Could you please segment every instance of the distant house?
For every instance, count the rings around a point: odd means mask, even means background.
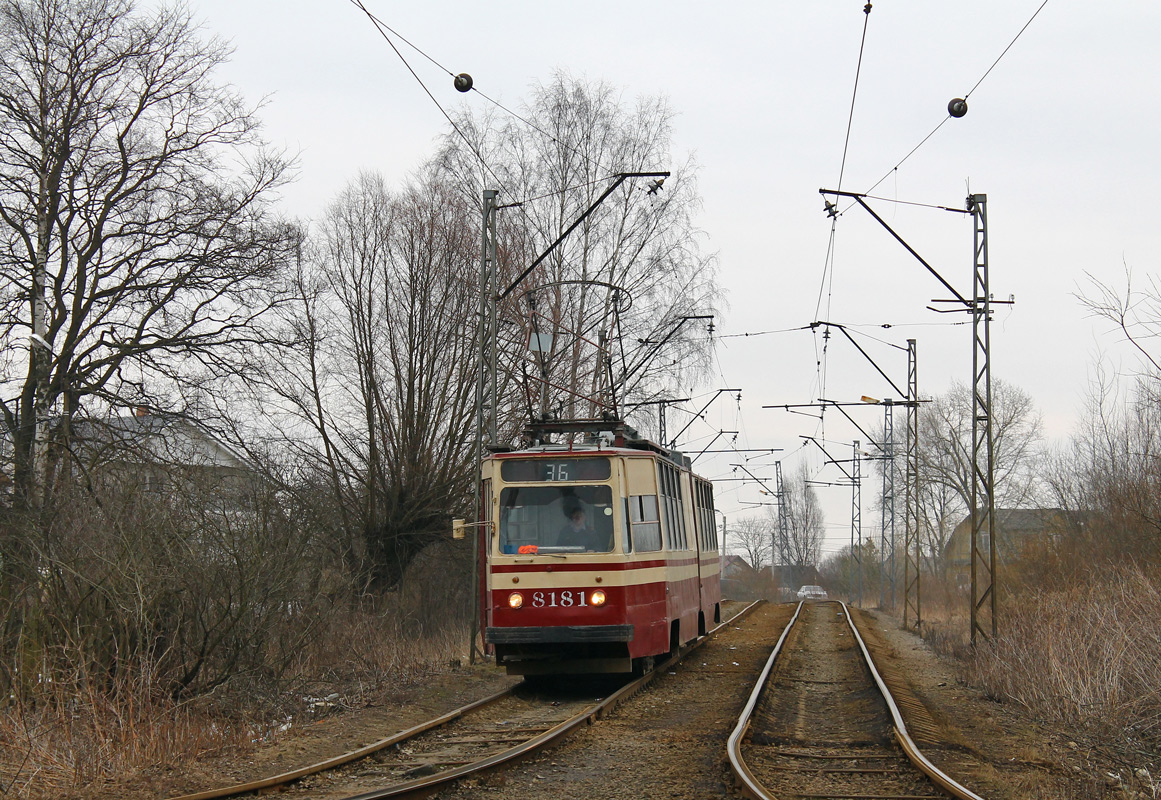
[[[997,563],[1012,566],[1058,538],[1065,533],[1068,520],[1064,511],[1060,509],[1038,509],[996,509],[995,531]],[[971,520],[970,514],[954,528],[943,553],[950,573],[955,575],[958,582],[963,583],[970,580]],[[990,546],[987,537],[986,520],[978,547],[985,553]]]
[[[723,558],[722,591],[723,596],[729,599],[740,600],[747,600],[756,599],[761,596],[761,589],[762,577],[760,571],[756,570],[740,555],[727,555]]]
[[[96,486],[134,489],[163,495],[194,490],[213,499],[218,510],[229,512],[251,509],[255,491],[262,485],[258,472],[246,458],[189,417],[136,408],[132,415],[120,415],[101,420],[81,420],[76,423],[72,449],[78,465],[87,473]]]
[[[759,574],[741,555],[728,555],[724,555],[723,578],[730,580],[747,580]]]

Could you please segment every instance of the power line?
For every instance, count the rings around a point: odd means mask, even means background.
[[[1049,0],[1044,0],[1041,4],[1017,34],[972,88],[969,92],[964,95],[965,101],[978,87],[1031,24],[1041,11],[1047,4]]]
[[[585,188],[605,182],[612,178],[617,177],[613,174],[608,175],[568,187],[527,198],[498,206],[500,208],[504,208],[521,206],[528,203],[547,198],[561,195],[575,190]]]
[[[425,58],[438,68],[452,77],[455,75],[448,69],[397,31],[392,28],[368,10],[360,0],[351,0],[352,3],[366,14],[371,21],[380,29],[381,35],[383,29],[388,31],[409,46],[417,53]]]
[[[852,94],[842,157],[838,182],[839,188],[841,187],[848,151],[859,80],[869,20],[872,4],[868,1],[864,7],[864,26],[861,39],[855,79]]]
[[[457,78],[455,74],[445,66],[405,37],[367,9],[362,0],[350,0],[351,3],[364,12],[415,78],[491,175],[502,186],[502,182],[496,174],[489,166],[479,151],[467,138],[455,122],[430,91],[387,34],[389,32],[450,77]],[[609,175],[578,186],[555,191],[507,205],[518,206],[524,203],[561,194],[576,188],[580,188],[604,181],[613,176],[616,172],[555,136],[532,121],[483,92],[473,84],[469,89],[508,114],[595,167],[606,171]]]
[[[941,210],[956,213],[961,215],[965,213],[964,209],[951,207],[935,204],[931,204],[913,201],[908,201],[872,195],[864,193],[863,195],[865,199],[871,199],[889,203]]]
[[[867,194],[876,188],[885,180],[898,170],[900,166],[904,163],[944,125],[948,120],[953,118],[949,114],[943,118],[933,130],[929,133],[916,145],[892,168],[870,187],[867,190]],[[841,214],[850,209],[855,204],[850,204]]]
[[[1049,0],[1044,0],[1012,40],[988,68],[981,77],[964,96],[964,101],[976,90],[1027,29],[1047,4]],[[952,117],[950,112],[935,127],[892,168],[863,193],[867,194],[875,189],[888,177],[895,172]],[[843,210],[849,210],[850,206]]]
[[[386,31],[390,31],[442,70],[451,74],[448,70],[391,29],[368,10],[361,0],[350,0],[351,3],[363,11],[418,83],[478,159],[483,167],[496,181],[502,189],[503,182],[492,169],[482,154],[451,116],[443,107],[409,63]]]
[[[720,339],[739,338],[755,337],[776,334],[809,330],[810,326],[806,325],[792,328],[762,331],[720,335],[716,338]]]

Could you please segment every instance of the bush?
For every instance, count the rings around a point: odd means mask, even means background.
[[[0,689],[0,785],[15,796],[53,796],[134,767],[180,763],[223,748],[246,747],[271,736],[288,717],[300,718],[311,707],[310,698],[341,696],[341,705],[359,705],[417,681],[466,654],[471,552],[462,542],[443,542],[421,553],[397,590],[378,597],[356,592],[356,580],[274,492],[256,494],[246,508],[223,509],[212,495],[188,484],[179,495],[126,490],[102,494],[100,503],[85,492],[63,499],[49,518],[8,522],[0,533],[25,544],[20,560],[6,559],[0,593]]]

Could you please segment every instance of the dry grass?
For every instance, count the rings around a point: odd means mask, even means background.
[[[127,671],[112,692],[94,689],[100,682],[79,673],[43,684],[19,702],[14,698],[0,710],[0,793],[18,798],[58,798],[115,775],[130,775],[145,768],[175,766],[222,751],[242,752],[279,735],[286,721],[325,714],[378,701],[397,687],[412,686],[460,658],[468,643],[462,625],[417,637],[407,635],[394,607],[373,611],[356,609],[333,613],[322,625],[312,644],[302,651],[288,678],[273,686],[253,676],[240,676],[209,694],[180,703],[150,688],[148,664]]]
[[[1136,568],[1110,568],[1086,582],[1064,589],[1023,592],[1006,610],[1002,634],[995,642],[979,648],[969,663],[968,678],[998,700],[1018,703],[1046,724],[1062,732],[1089,751],[1097,753],[1148,783],[1148,776],[1161,773],[1161,609],[1161,576]]]
[[[157,698],[142,698],[129,694],[118,700],[80,686],[53,685],[27,701],[10,704],[0,712],[0,775],[6,795],[31,798],[56,797],[112,775],[131,773],[144,766],[170,764],[227,747],[245,746],[257,732],[240,717],[228,722],[214,717],[204,709]]]

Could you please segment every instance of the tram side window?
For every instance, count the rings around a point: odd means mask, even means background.
[[[683,550],[688,548],[688,542],[682,505],[680,479],[680,475],[676,469],[662,463],[659,467],[662,505],[666,526],[666,543],[668,548],[674,550]]]
[[[656,551],[661,549],[661,531],[658,510],[658,498],[654,495],[634,495],[629,498],[629,518],[631,522],[632,538],[639,552]]]
[[[622,552],[626,554],[632,553],[633,549],[633,538],[631,534],[630,507],[630,502],[628,498],[622,498],[623,505],[622,514]]]
[[[705,551],[708,547],[708,542],[707,531],[705,525],[704,502],[704,485],[699,480],[694,480],[692,483],[694,502],[694,520],[695,536],[697,540],[699,549]]]
[[[701,529],[701,542],[703,550],[708,551],[717,550],[718,546],[717,539],[716,521],[714,515],[712,485],[706,482],[697,482],[696,487],[697,502],[696,507],[698,523]]]
[[[712,484],[706,484],[707,506],[707,516],[710,535],[711,549],[718,550],[719,548],[718,536],[716,524],[715,509]]]

